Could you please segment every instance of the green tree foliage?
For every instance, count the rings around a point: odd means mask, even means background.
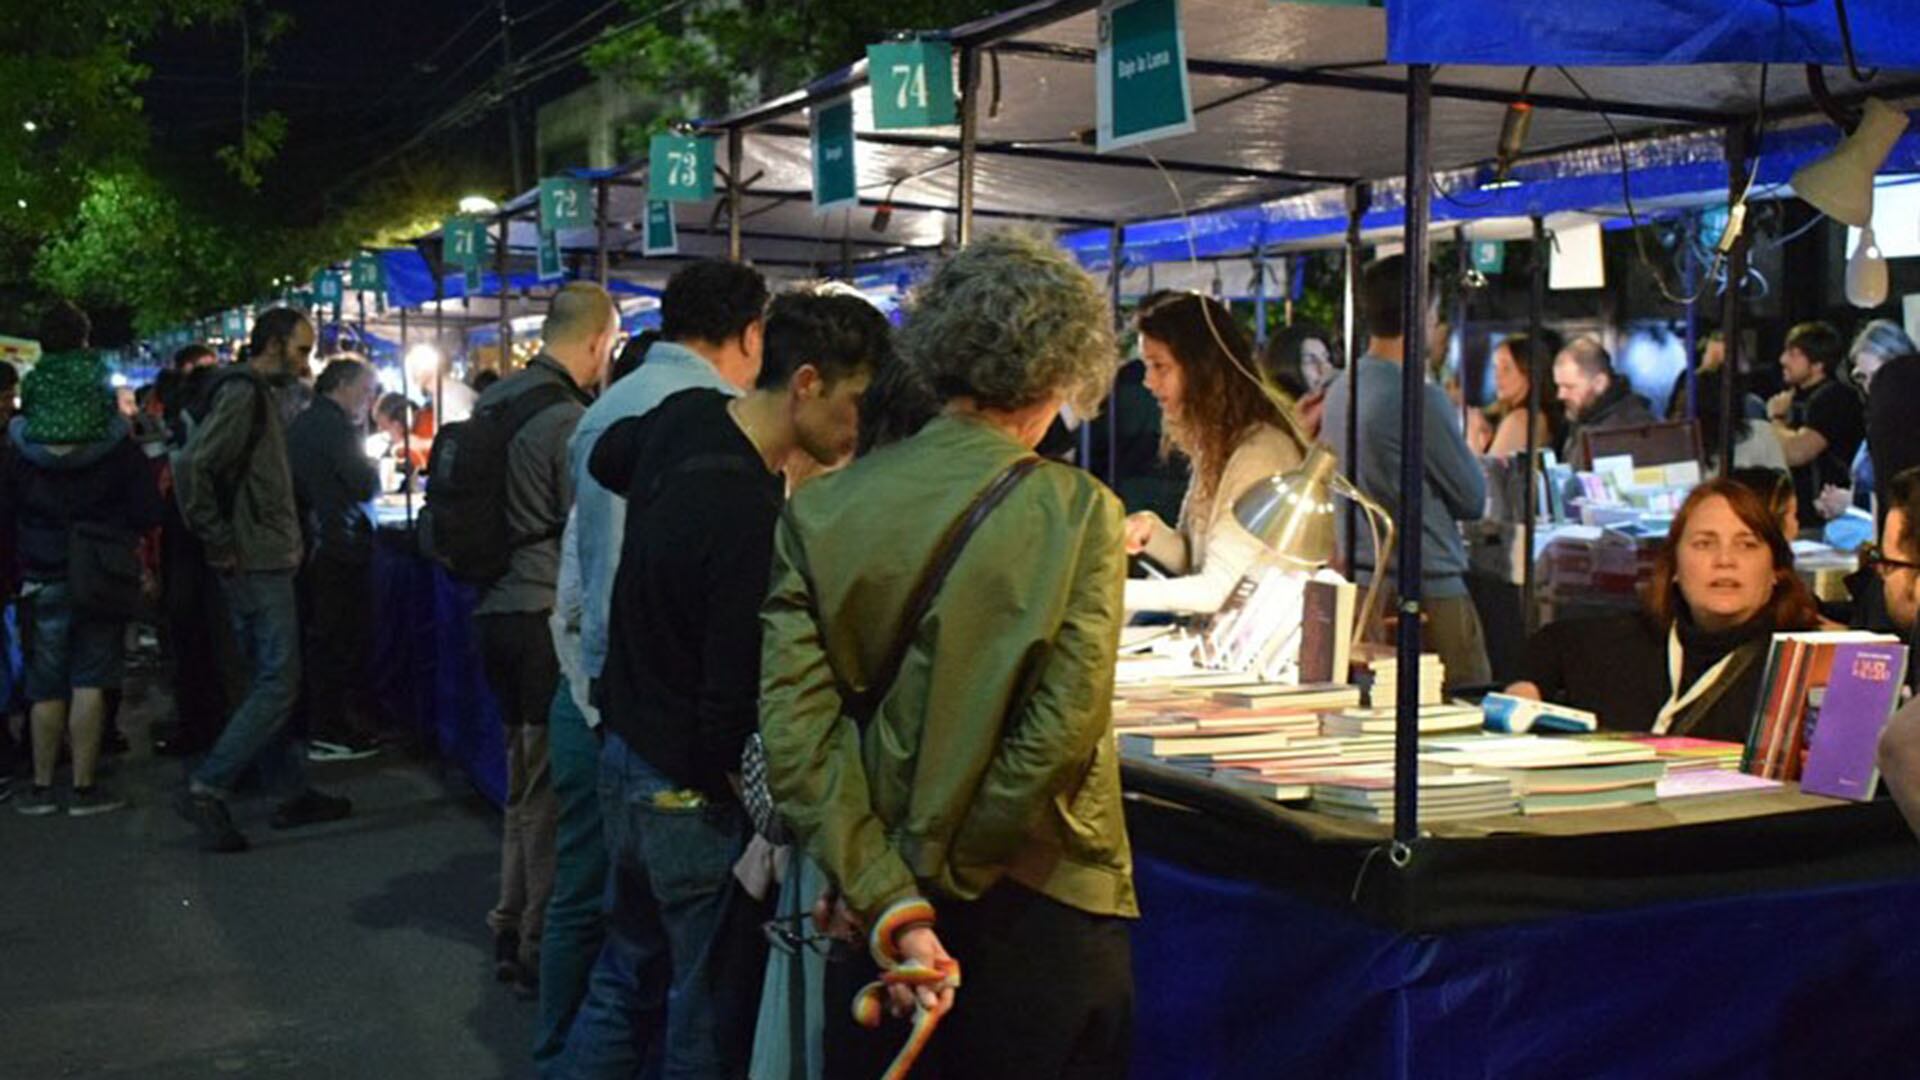
[[[689,8],[662,0],[627,0],[635,18],[597,43],[585,56],[590,70],[615,78],[640,93],[686,102],[684,109],[661,116],[662,125],[695,112],[714,115],[783,93],[864,57],[866,47],[896,32],[941,29],[1007,8],[1008,0],[747,0],[699,4]]]

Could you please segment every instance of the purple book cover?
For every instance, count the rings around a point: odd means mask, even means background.
[[[1815,728],[1807,734],[1808,750],[1800,787],[1808,793],[1860,801],[1871,800],[1879,779],[1876,754],[1879,737],[1895,707],[1906,669],[1907,649],[1903,644],[1839,644]]]

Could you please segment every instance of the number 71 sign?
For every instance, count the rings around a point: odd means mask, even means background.
[[[880,130],[924,128],[954,124],[957,116],[951,45],[945,41],[920,40],[869,45],[867,54],[875,127]]]
[[[653,136],[650,142],[648,191],[651,198],[671,201],[700,202],[712,198],[714,191],[714,144],[712,139],[690,136],[663,134]]]

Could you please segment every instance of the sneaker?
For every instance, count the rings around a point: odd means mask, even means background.
[[[121,809],[127,805],[127,800],[117,795],[98,783],[87,788],[74,787],[72,797],[67,807],[68,816],[81,817],[103,814]]]
[[[51,815],[60,812],[60,806],[56,799],[52,788],[33,785],[19,797],[15,804],[16,811],[22,815],[34,817]]]
[[[348,736],[339,740],[314,738],[309,743],[308,760],[316,763],[339,762],[360,760],[377,755],[380,751],[379,746],[371,741]]]
[[[293,799],[280,805],[271,817],[271,826],[277,831],[336,821],[346,818],[351,814],[351,801],[345,798],[326,795],[316,789],[309,788]]]
[[[518,961],[519,937],[515,930],[498,931],[494,937],[494,970],[497,981],[518,984],[521,980],[521,968]]]
[[[214,853],[235,853],[247,851],[250,843],[234,824],[226,803],[215,796],[195,794],[190,791],[182,791],[176,796],[174,804],[176,811],[199,831],[201,850]]]

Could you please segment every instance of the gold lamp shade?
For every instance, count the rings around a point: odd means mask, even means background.
[[[1790,180],[1796,194],[1828,217],[1860,229],[1871,225],[1875,175],[1908,125],[1908,115],[1870,97],[1863,102],[1861,122],[1830,155],[1800,168]]]

